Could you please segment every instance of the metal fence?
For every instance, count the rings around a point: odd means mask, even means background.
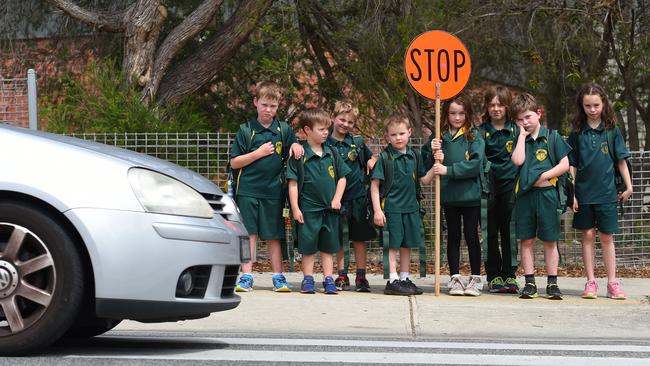
[[[34,70],[29,69],[27,73],[27,78],[22,78],[4,79],[0,77],[0,123],[5,123],[23,127],[28,127],[32,129],[37,129],[37,112],[36,89],[36,76]]]
[[[80,138],[117,146],[140,152],[170,161],[198,172],[223,188],[226,177],[225,171],[230,144],[234,137],[234,133],[121,133],[119,134],[80,134],[75,136]],[[633,152],[630,160],[633,172],[634,195],[624,208],[624,212],[619,219],[621,232],[615,235],[618,266],[639,267],[650,265],[650,162],[650,152]],[[582,263],[579,233],[571,228],[573,214],[568,212],[562,216],[562,233],[559,243],[559,249],[565,263]],[[425,217],[425,229],[431,232],[435,218],[433,214],[433,187],[425,188],[425,198],[423,203],[428,213]],[[376,153],[383,147],[378,139],[368,141],[368,146]],[[370,243],[371,258],[381,258],[378,254],[380,250],[377,242]],[[537,262],[543,261],[542,246],[537,244]],[[596,249],[597,262],[601,261],[600,249]],[[467,260],[467,251],[463,249],[462,259]],[[412,139],[413,146],[418,146],[420,141]],[[430,248],[434,245],[429,239],[427,244]]]

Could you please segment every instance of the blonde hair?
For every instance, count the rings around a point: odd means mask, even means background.
[[[403,114],[397,113],[390,115],[386,120],[384,124],[384,129],[386,133],[388,132],[388,128],[391,126],[404,124],[407,128],[411,128],[412,127],[410,122],[408,118]]]
[[[359,110],[353,103],[353,102],[347,99],[343,100],[337,101],[336,100],[333,113],[335,117],[344,114],[352,114],[355,120],[359,117]]]
[[[270,81],[263,81],[256,84],[255,95],[256,99],[266,98],[274,101],[278,101],[282,98],[282,94],[280,86],[276,82]]]
[[[541,109],[541,105],[540,105],[535,97],[528,93],[521,93],[514,98],[511,106],[511,111],[513,118],[517,118],[518,115],[527,111],[532,111],[537,113]]]
[[[328,128],[331,124],[331,116],[327,112],[322,109],[318,108],[310,108],[299,113],[298,117],[298,126],[301,130],[308,126],[313,129],[315,124],[322,125]]]

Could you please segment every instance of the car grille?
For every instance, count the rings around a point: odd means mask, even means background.
[[[215,213],[223,217],[224,219],[229,220],[228,214],[224,211],[225,204],[222,202],[223,195],[219,195],[202,193],[202,195],[207,201],[214,211]]]
[[[225,268],[223,281],[221,293],[221,298],[229,298],[234,296],[234,291],[238,274],[239,274],[239,265],[227,265]]]

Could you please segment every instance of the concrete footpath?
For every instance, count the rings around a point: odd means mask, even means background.
[[[605,340],[628,339],[650,340],[650,279],[621,279],[628,298],[621,302],[606,298],[606,279],[599,279],[599,298],[594,300],[581,299],[580,294],[585,283],[585,278],[559,278],[558,283],[565,296],[563,301],[554,301],[543,298],[546,280],[540,277],[537,281],[540,297],[532,300],[519,299],[516,295],[483,293],[480,297],[453,297],[446,294],[447,276],[442,276],[440,297],[433,296],[433,277],[413,281],[425,291],[423,295],[404,297],[382,295],[386,281],[380,276],[368,276],[373,293],[340,292],[337,296],[320,293],[309,295],[299,293],[300,273],[285,274],[295,292],[289,293],[275,293],[271,291],[271,274],[255,274],[255,291],[241,294],[242,304],[234,310],[212,314],[209,318],[173,323],[147,324],[129,321],[122,322],[115,330],[237,333],[247,335],[274,334],[288,336],[369,336],[411,338],[426,337],[501,338],[550,339],[600,339]],[[317,289],[321,291],[322,285],[317,281]],[[323,276],[317,275],[316,280],[321,281]]]

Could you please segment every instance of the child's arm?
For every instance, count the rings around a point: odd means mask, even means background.
[[[524,128],[520,126],[520,131],[514,151],[513,151],[511,159],[514,165],[519,167],[524,164],[525,158],[525,143],[526,137],[530,134]]]
[[[569,172],[573,180],[574,184],[574,191],[573,204],[572,209],[574,213],[579,211],[579,204],[577,199],[577,195],[575,193],[575,182],[577,182],[576,177],[577,171],[577,167],[570,165]]]
[[[333,198],[331,204],[332,209],[336,210],[340,210],[341,208],[341,200],[345,190],[346,184],[346,177],[342,177],[338,180],[335,193]]]
[[[231,159],[230,164],[233,169],[239,169],[247,166],[259,159],[275,153],[275,149],[273,143],[269,141],[261,146],[257,149],[249,153],[237,156]]]
[[[291,146],[290,148],[289,157],[294,157],[294,159],[298,160],[302,157],[304,153],[304,149],[302,145],[300,143],[294,142]]]
[[[567,156],[564,156],[556,166],[549,170],[542,173],[535,184],[535,186],[539,186],[539,183],[550,180],[563,174],[569,171],[569,160]]]
[[[294,220],[300,224],[304,224],[303,215],[299,207],[298,202],[298,189],[296,180],[289,180],[288,191],[290,204],[293,215]]]
[[[627,164],[625,160],[618,160],[617,165],[620,173],[626,186],[626,191],[618,193],[618,199],[623,202],[625,202],[629,199],[633,192],[631,178],[629,170]]]
[[[443,169],[439,169],[441,175],[446,175],[452,179],[463,179],[475,177],[479,175],[483,159],[485,144],[482,138],[477,137],[471,144],[469,150],[469,159],[456,162],[446,167],[446,173]]]
[[[379,193],[380,180],[376,179],[372,179],[371,184],[370,191],[374,214],[374,219],[373,217],[374,224],[380,227],[384,226],[386,221],[384,213],[381,208]]]
[[[423,177],[420,178],[420,183],[424,185],[429,184],[433,181],[434,177],[437,175],[437,171],[440,171],[443,167],[446,175],[446,169],[443,165],[438,163],[437,170],[435,165],[430,168]],[[433,158],[437,161],[444,161],[444,154],[440,148],[433,153]],[[439,175],[444,175],[443,173]]]

